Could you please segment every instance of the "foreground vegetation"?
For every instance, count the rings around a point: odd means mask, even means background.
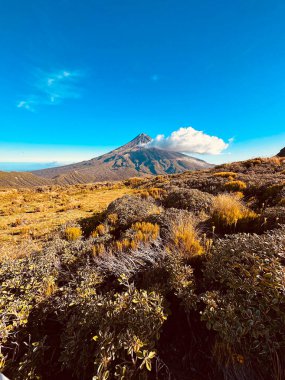
[[[88,197],[104,195],[103,191],[115,191],[102,208],[93,209],[91,214],[67,219],[51,233],[52,228],[38,248],[36,235],[25,242],[31,247],[17,257],[2,256],[0,271],[1,290],[0,307],[0,368],[10,379],[72,379],[100,380],[113,379],[179,379],[280,380],[285,378],[285,212],[285,161],[277,158],[252,160],[219,167],[208,171],[125,181],[117,189],[89,189]],[[85,189],[79,187],[78,194]],[[63,191],[73,191],[73,187]]]

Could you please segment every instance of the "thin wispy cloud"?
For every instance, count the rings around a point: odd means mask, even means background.
[[[80,71],[61,70],[50,72],[45,72],[41,70],[36,70],[34,77],[34,81],[30,84],[31,89],[30,93],[17,102],[17,107],[28,111],[35,112],[39,106],[57,105],[68,99],[76,99],[81,96],[80,81],[83,75]]]

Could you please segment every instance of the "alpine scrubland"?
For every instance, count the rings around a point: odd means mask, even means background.
[[[42,187],[26,190],[6,190],[1,193],[1,236],[2,241],[0,273],[1,292],[0,299],[0,368],[5,375],[16,380],[65,380],[149,379],[206,380],[281,380],[285,378],[285,159],[281,157],[256,159],[224,165],[203,171],[145,178],[132,178],[116,184],[100,185],[82,185],[67,187]],[[21,233],[21,228],[31,225],[36,229],[34,234]],[[14,248],[14,252],[6,252],[4,237]],[[41,222],[37,217],[30,223],[31,215],[46,215]],[[46,230],[36,228],[42,223]]]

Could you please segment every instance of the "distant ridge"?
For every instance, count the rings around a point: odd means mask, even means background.
[[[47,179],[51,179],[58,184],[70,184],[96,182],[102,181],[121,180],[136,176],[161,175],[179,173],[189,170],[196,170],[209,168],[213,166],[205,161],[176,152],[173,152],[155,148],[149,148],[145,145],[152,140],[150,136],[142,133],[128,143],[108,153],[87,161],[65,166],[33,171],[32,173],[36,175]]]

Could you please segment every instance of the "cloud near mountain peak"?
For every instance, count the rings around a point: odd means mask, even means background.
[[[211,136],[201,131],[196,130],[192,126],[188,127],[183,127],[173,132],[168,136],[166,137],[162,134],[158,135],[150,142],[145,147],[153,147],[157,148],[171,151],[188,153],[209,154],[219,154],[226,149],[227,149],[231,140],[227,143],[222,139],[216,136]]]

